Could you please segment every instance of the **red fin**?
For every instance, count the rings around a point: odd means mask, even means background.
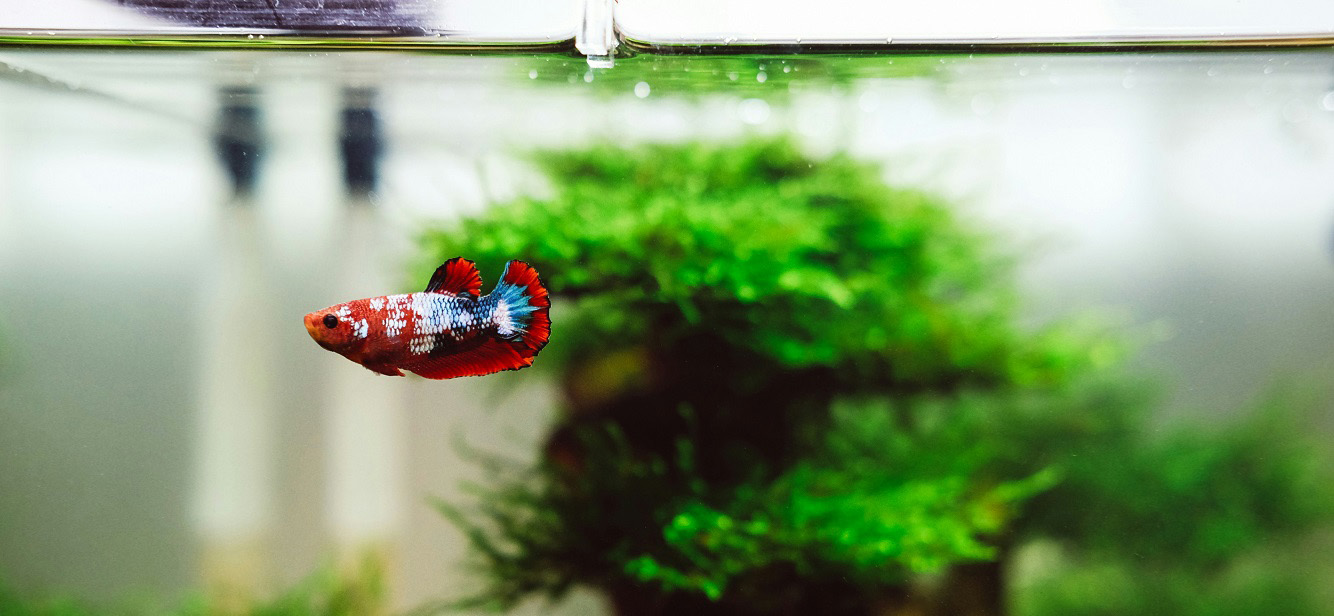
[[[404,376],[402,372],[396,367],[386,364],[361,364],[367,369],[378,374],[390,376]]]
[[[436,270],[425,290],[427,292],[434,292],[453,295],[469,295],[475,297],[480,294],[482,283],[480,274],[473,261],[461,257],[457,257],[447,261]]]
[[[531,365],[532,355],[526,356],[510,342],[493,338],[487,340],[479,346],[459,353],[429,357],[417,362],[405,364],[401,367],[424,377],[434,379],[445,379],[466,376],[479,376],[506,370],[515,370]]]
[[[525,348],[520,351],[524,357],[531,359],[545,346],[550,336],[549,299],[548,293],[536,270],[523,261],[513,260],[508,263],[501,282],[525,288],[525,294],[528,304],[539,308],[530,315],[522,337]]]

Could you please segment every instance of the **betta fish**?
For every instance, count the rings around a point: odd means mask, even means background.
[[[548,341],[550,329],[548,294],[535,269],[521,261],[510,261],[492,294],[478,297],[483,282],[473,261],[459,257],[449,260],[437,269],[424,292],[375,297],[339,304],[307,314],[303,320],[310,335],[321,347],[339,354],[381,375],[402,376],[405,369],[426,378],[437,379],[482,375],[527,367]]]

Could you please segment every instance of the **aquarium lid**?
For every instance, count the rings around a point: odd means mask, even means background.
[[[230,0],[226,2],[187,0],[0,0],[0,41],[16,44],[67,44],[274,47],[347,47],[430,46],[446,50],[572,48],[582,17],[583,0]]]

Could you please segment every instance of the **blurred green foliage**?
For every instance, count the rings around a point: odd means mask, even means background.
[[[329,568],[322,569],[275,597],[259,600],[250,600],[235,596],[195,597],[170,605],[156,599],[149,601],[123,601],[108,605],[62,597],[52,598],[37,598],[17,592],[0,583],[0,616],[320,616],[363,616],[389,613],[381,568],[377,563],[368,560],[349,575],[342,575]]]
[[[732,94],[779,100],[788,96],[794,88],[824,88],[847,86],[860,77],[873,76],[877,78],[932,76],[957,59],[939,56],[898,55],[891,57],[864,55],[805,57],[790,55],[749,55],[733,54],[716,56],[639,54],[617,59],[614,69],[592,69],[583,57],[540,56],[528,62],[516,63],[516,80],[542,86],[557,85],[563,88],[586,88],[598,96],[623,97],[635,92],[641,82],[649,87],[644,96],[700,97]]]
[[[1312,574],[1306,568],[1309,563],[1327,560],[1318,555],[1307,555],[1299,561],[1284,560],[1273,554],[1245,558],[1229,567],[1209,572],[1182,566],[1166,567],[1147,565],[1129,553],[1105,558],[1071,560],[1057,556],[1049,571],[1037,575],[1015,594],[1014,613],[1021,615],[1113,616],[1128,614],[1189,614],[1215,616],[1249,616],[1259,614],[1326,614],[1330,611],[1326,600],[1311,592]]]
[[[471,540],[485,587],[457,606],[507,609],[532,594],[558,597],[576,583],[604,588],[624,613],[866,613],[991,614],[1013,601],[1024,615],[1097,613],[1101,594],[1083,584],[1118,583],[1128,589],[1119,613],[1154,613],[1155,597],[1213,591],[1236,560],[1330,521],[1333,484],[1311,438],[1284,403],[1219,430],[1185,427],[1165,434],[1148,429],[1154,389],[1121,369],[1132,345],[1106,328],[1075,321],[1045,328],[1024,327],[1010,274],[1014,260],[992,235],[967,224],[949,204],[922,192],[887,186],[878,168],[842,156],[813,160],[782,139],[738,143],[614,146],[537,153],[533,160],[551,180],[550,193],[499,204],[485,214],[425,233],[419,276],[451,256],[466,255],[491,272],[513,257],[532,262],[556,297],[553,342],[539,364],[558,369],[567,403],[538,469],[488,462],[497,484],[478,487],[475,505],[440,507]],[[1014,585],[1002,578],[1019,547],[1040,540],[1058,543],[1079,557],[1041,585]],[[1281,589],[1268,582],[1226,586],[1234,605]],[[1006,587],[1051,590],[1050,600],[1000,595]],[[946,580],[922,591],[924,573]]]

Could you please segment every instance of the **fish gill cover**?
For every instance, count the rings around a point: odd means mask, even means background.
[[[1331,520],[1331,476],[1286,398],[1255,412],[1254,419],[1210,431],[1186,426],[1164,438],[1149,434],[1153,386],[1122,369],[1130,346],[1109,329],[1069,322],[1041,329],[1022,327],[1008,254],[992,235],[963,221],[950,204],[922,192],[887,186],[878,168],[841,155],[814,160],[785,140],[758,140],[729,145],[698,143],[545,151],[533,157],[552,182],[552,197],[523,197],[424,236],[423,272],[446,255],[469,254],[488,270],[519,254],[544,273],[552,294],[568,306],[548,352],[564,392],[564,409],[537,468],[517,468],[479,454],[499,483],[476,487],[477,503],[440,507],[468,536],[486,585],[454,607],[510,608],[531,595],[558,597],[577,584],[603,589],[621,613],[1002,614],[1011,604],[1022,614],[1175,613],[1239,614],[1261,602],[1281,599],[1285,614],[1319,613],[1309,569],[1262,560],[1285,538],[1303,536]],[[1046,545],[1049,567],[1015,580],[1016,553]]]

